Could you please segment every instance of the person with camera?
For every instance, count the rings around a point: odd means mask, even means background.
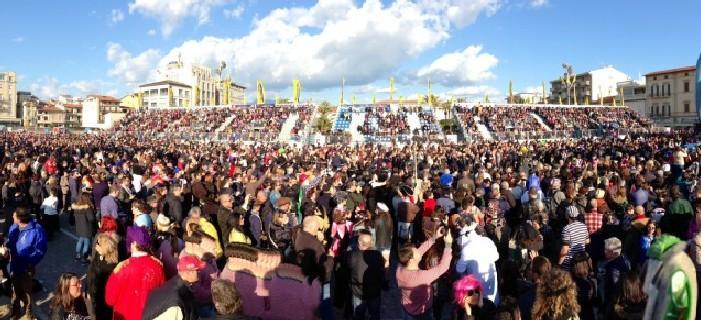
[[[401,301],[405,319],[423,319],[432,316],[433,296],[433,283],[450,268],[453,238],[450,232],[446,232],[442,226],[430,239],[422,243],[420,247],[415,249],[409,242],[399,250],[399,261],[400,265],[397,270],[396,275],[397,282],[400,289]],[[427,270],[420,270],[419,265],[423,256],[433,245],[435,241],[443,236],[445,244],[442,256],[438,265]]]

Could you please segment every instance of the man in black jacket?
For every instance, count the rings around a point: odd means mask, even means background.
[[[353,296],[352,300],[354,309],[353,319],[365,319],[366,310],[370,315],[369,319],[380,319],[381,291],[385,278],[384,260],[380,252],[374,249],[372,237],[369,231],[365,230],[361,230],[358,239],[358,250],[349,253],[347,259],[351,277],[351,289]]]
[[[205,263],[193,256],[186,256],[179,259],[177,266],[178,274],[160,287],[152,291],[149,296],[141,319],[148,320],[159,318],[163,319],[184,320],[193,320],[197,318],[196,316],[193,296],[191,289],[192,284],[198,282],[198,271],[205,267]]]

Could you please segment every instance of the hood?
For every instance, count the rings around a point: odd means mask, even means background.
[[[671,248],[677,244],[681,242],[681,240],[675,236],[664,234],[658,238],[652,243],[648,252],[648,256],[652,259],[661,260],[662,255]]]

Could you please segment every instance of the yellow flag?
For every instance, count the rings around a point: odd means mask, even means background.
[[[577,105],[576,85],[576,75],[573,75],[572,82],[573,93],[573,97],[574,105]]]
[[[547,98],[545,92],[545,87],[544,82],[543,80],[541,84],[542,86],[542,94],[543,104],[547,104]]]
[[[194,106],[199,106],[201,105],[201,101],[200,96],[201,91],[199,87],[200,86],[195,86],[195,97]]]
[[[168,88],[168,101],[167,106],[170,107],[173,105],[173,93],[172,88],[170,85]]]
[[[625,106],[625,99],[624,94],[622,86],[620,89],[619,87],[619,93],[621,97],[621,106]]]
[[[265,102],[266,97],[265,96],[265,91],[263,82],[260,80],[258,80],[257,83],[257,104],[264,104]]]
[[[562,96],[558,96],[560,106],[561,105],[563,104],[562,101]]]
[[[376,104],[376,96],[373,96],[372,101],[373,104]]]
[[[509,88],[508,86],[509,94],[509,103],[512,104],[513,104],[513,95],[512,86],[512,82],[513,81],[509,80]]]
[[[419,94],[417,96],[417,104],[420,106],[424,104],[424,102],[423,95]]]
[[[390,80],[390,89],[389,87],[390,95],[390,101],[393,100],[393,95],[395,92],[395,81],[394,77],[390,77],[389,82]]]
[[[587,96],[585,96],[585,105],[589,105],[589,97]]]
[[[484,102],[486,103],[490,103],[490,100],[488,95],[485,95]]]
[[[429,106],[432,106],[433,104],[433,98],[432,94],[431,81],[429,77],[428,82],[428,102]]]
[[[352,98],[352,104],[355,105],[356,103],[356,96],[353,95]]]
[[[339,101],[339,105],[343,105],[344,103],[344,91],[345,81],[345,77],[342,78],[341,87],[341,92]]]
[[[301,93],[301,84],[300,80],[293,80],[292,88],[293,90],[293,102],[296,106],[299,102],[299,101]]]

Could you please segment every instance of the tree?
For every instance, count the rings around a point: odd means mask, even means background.
[[[329,134],[331,130],[333,125],[331,121],[328,117],[327,115],[320,115],[315,121],[313,125],[313,129],[314,128],[320,132],[325,135]]]

